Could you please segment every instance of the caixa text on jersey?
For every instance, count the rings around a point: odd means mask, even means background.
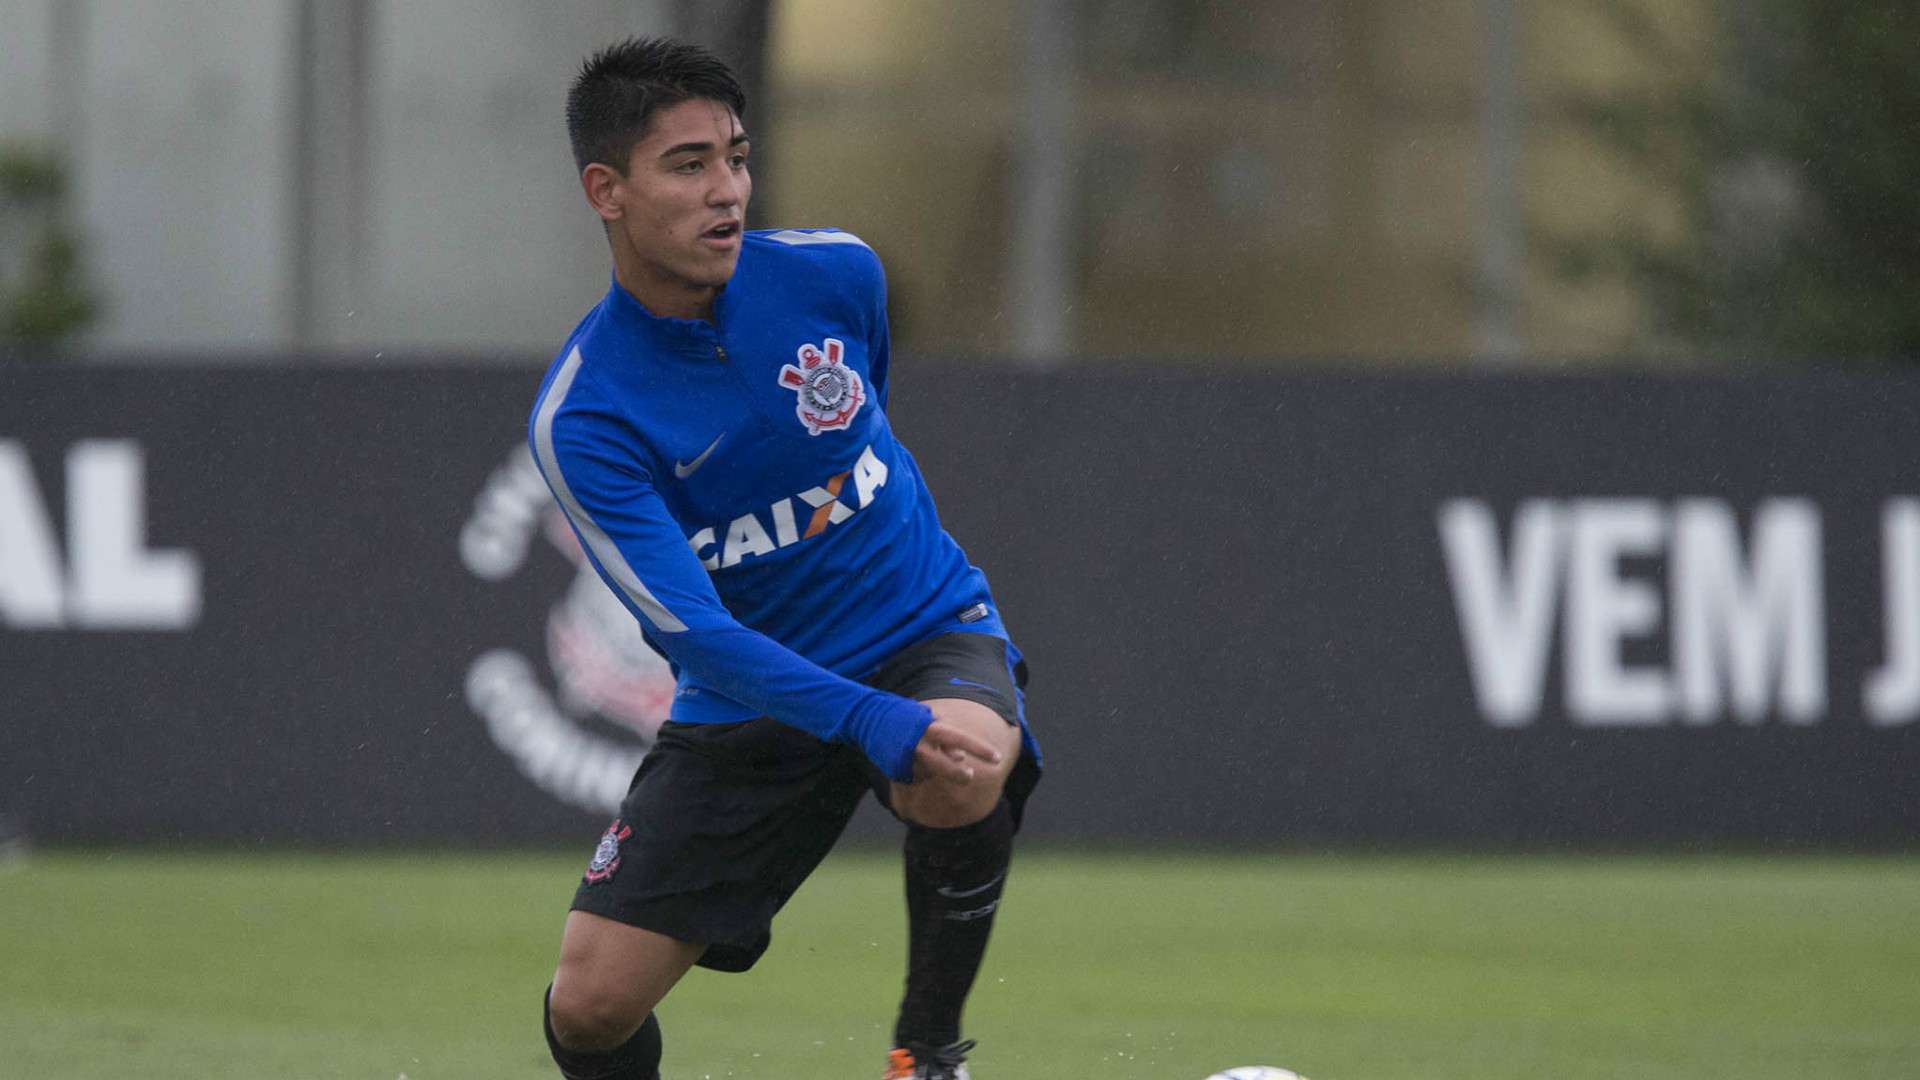
[[[822,483],[772,503],[764,514],[752,512],[740,515],[726,525],[704,527],[687,537],[690,546],[709,571],[735,566],[747,558],[764,555],[818,535],[850,519],[857,511],[867,508],[888,478],[888,468],[868,445],[851,470],[834,475]]]

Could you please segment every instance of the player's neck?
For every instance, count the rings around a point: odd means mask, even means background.
[[[718,287],[699,285],[676,279],[669,279],[648,273],[634,260],[624,260],[615,256],[614,278],[626,292],[650,313],[659,317],[711,321]]]

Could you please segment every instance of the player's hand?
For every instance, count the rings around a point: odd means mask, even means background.
[[[958,784],[965,784],[974,780],[976,763],[998,765],[1002,756],[995,747],[957,725],[939,719],[936,711],[936,719],[927,729],[915,749],[914,771],[917,780],[939,779]]]

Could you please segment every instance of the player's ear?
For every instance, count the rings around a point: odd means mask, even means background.
[[[624,214],[624,192],[625,178],[614,169],[602,163],[591,163],[582,171],[581,182],[585,196],[590,205],[605,222],[619,220]]]

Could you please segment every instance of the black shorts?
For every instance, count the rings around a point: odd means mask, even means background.
[[[854,746],[826,742],[770,718],[723,724],[666,723],[638,770],[615,822],[603,836],[571,907],[588,912],[707,947],[698,965],[721,971],[745,971],[758,961],[770,942],[771,920],[837,841],[864,794],[871,791],[890,808],[890,781]],[[959,697],[985,704],[1022,730],[1026,745],[1004,789],[1017,823],[1041,771],[1024,720],[1025,664],[1009,643],[990,635],[952,632],[904,649],[864,682],[877,688],[919,700]]]

